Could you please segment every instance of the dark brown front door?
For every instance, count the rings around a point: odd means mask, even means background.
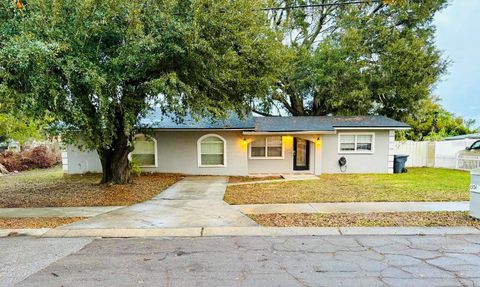
[[[294,144],[293,169],[296,170],[309,170],[309,141],[304,139],[298,138],[294,138]]]

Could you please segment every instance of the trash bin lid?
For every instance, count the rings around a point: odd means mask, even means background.
[[[394,158],[400,158],[405,157],[405,158],[409,157],[409,155],[399,154],[398,155],[394,155]]]

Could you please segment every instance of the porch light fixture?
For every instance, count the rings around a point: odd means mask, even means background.
[[[285,142],[292,142],[293,141],[293,137],[291,136],[284,136],[283,138]]]

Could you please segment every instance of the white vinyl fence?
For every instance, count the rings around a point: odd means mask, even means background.
[[[398,140],[395,144],[394,155],[400,155],[400,154],[409,156],[406,163],[406,167],[433,167],[435,163],[435,142],[426,142],[428,141],[420,142],[412,141],[398,142]]]
[[[480,167],[480,155],[462,154],[466,147],[470,146],[476,140],[470,139],[465,139],[463,140],[442,141],[434,142],[409,141],[401,142],[395,142],[395,147],[394,154],[403,154],[409,156],[405,166],[409,167],[432,167],[458,169],[470,170],[471,169]]]

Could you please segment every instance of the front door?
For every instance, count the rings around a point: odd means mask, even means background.
[[[298,138],[294,138],[294,145],[293,150],[294,148],[293,157],[293,169],[296,170],[309,170],[309,141],[304,139]]]

